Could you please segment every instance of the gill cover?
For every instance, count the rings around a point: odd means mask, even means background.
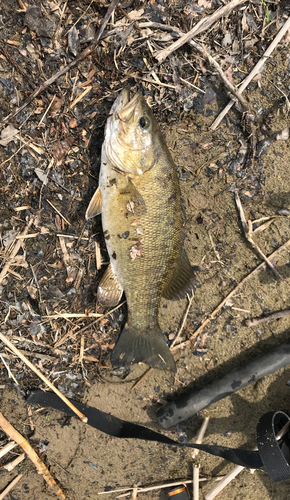
[[[141,93],[137,92],[131,100],[129,89],[124,88],[114,103],[112,107],[105,131],[105,148],[106,154],[112,166],[125,173],[133,178],[142,174],[153,167],[157,159],[157,149],[155,146],[154,134],[156,127],[156,123],[152,112]]]

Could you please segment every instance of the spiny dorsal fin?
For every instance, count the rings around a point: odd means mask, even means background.
[[[183,249],[176,265],[175,271],[173,276],[170,282],[165,289],[162,294],[164,298],[171,300],[175,300],[184,298],[189,291],[193,288],[194,274],[193,270],[187,255],[185,249]]]
[[[96,216],[100,214],[102,210],[102,201],[100,187],[98,187],[93,196],[91,200],[87,209],[86,214],[85,216],[87,220]]]
[[[119,302],[121,298],[123,293],[123,289],[119,282],[119,281],[110,264],[109,265],[99,285],[97,293],[97,301],[101,303],[104,306],[108,307],[112,307],[116,306]]]

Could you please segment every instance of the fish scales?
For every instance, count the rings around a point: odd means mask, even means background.
[[[121,298],[122,291],[125,291],[128,308],[127,323],[113,351],[112,362],[116,365],[126,365],[142,361],[154,367],[175,370],[175,363],[163,336],[158,323],[158,311],[162,295],[168,298],[177,298],[185,295],[192,282],[192,270],[182,245],[181,212],[181,197],[177,171],[168,149],[152,113],[142,95],[137,93],[131,101],[128,92],[125,88],[114,105],[106,126],[105,141],[103,147],[98,193],[94,195],[87,212],[87,219],[101,211],[103,229],[110,260],[110,265],[99,287],[98,294],[99,301],[112,306]],[[146,119],[146,130],[143,124]]]
[[[143,198],[147,209],[145,215],[137,216],[133,207],[133,212],[128,211],[123,197],[119,198],[117,193],[116,184],[109,181],[113,179],[122,183],[122,175],[114,171],[109,163],[102,170],[100,177],[100,187],[103,201],[102,210],[102,222],[103,228],[106,233],[106,243],[112,265],[126,294],[129,318],[128,323],[133,327],[137,326],[145,327],[151,324],[155,324],[160,300],[164,287],[173,275],[174,265],[181,243],[181,220],[180,193],[175,166],[171,165],[164,154],[156,166],[135,180],[134,184]],[[131,249],[140,241],[140,255],[133,258]],[[168,170],[171,174],[171,179],[162,185],[163,179],[168,179]],[[129,232],[128,238],[120,238],[120,236]],[[175,199],[169,200],[174,193]]]

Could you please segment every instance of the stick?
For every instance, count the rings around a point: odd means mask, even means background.
[[[235,199],[237,207],[240,217],[244,233],[247,240],[271,269],[275,275],[277,277],[283,280],[283,278],[275,267],[254,241],[252,237],[252,233],[253,234],[251,221],[248,221],[248,225],[246,222],[242,205],[237,191],[235,191]]]
[[[0,458],[1,458],[10,451],[17,445],[14,441],[10,441],[10,442],[5,445],[5,446],[0,449]]]
[[[135,389],[143,380],[153,369],[151,366],[139,379],[132,387],[131,390]]]
[[[1,43],[0,44],[0,51],[4,56],[16,70],[16,71],[22,75],[31,86],[34,90],[36,88],[36,84],[34,82],[31,77],[31,73],[29,76],[23,68],[18,65],[18,64],[9,52],[5,49]]]
[[[131,500],[135,500],[137,499],[138,489],[136,484],[134,484],[131,497],[133,499]]]
[[[119,308],[126,302],[124,300],[123,302],[119,304],[114,308],[106,313],[102,315],[97,319],[77,332],[78,334],[81,333],[82,333],[92,326],[100,321],[107,316],[112,313]],[[92,314],[94,313],[89,313],[89,315]]]
[[[195,464],[193,466],[193,500],[199,500],[199,465]]]
[[[246,326],[250,327],[258,325],[258,324],[267,322],[274,319],[277,319],[290,315],[290,309],[288,309],[274,313],[271,314],[267,316],[257,317],[256,318],[248,319],[245,322]]]
[[[242,280],[222,301],[214,310],[208,318],[204,320],[204,321],[188,340],[182,343],[177,345],[174,349],[186,346],[193,342],[193,341],[201,332],[210,321],[215,318],[215,317],[225,304],[247,281],[256,274],[262,269],[266,268],[266,264],[267,263],[263,262],[256,267],[253,271],[246,276]],[[290,245],[290,239],[289,239],[269,256],[269,259],[273,259],[278,253],[286,248]]]
[[[104,315],[97,313],[58,313],[58,314],[43,316],[43,318],[50,319],[57,319],[64,318],[62,319],[75,318],[100,318],[104,316]]]
[[[198,432],[195,442],[195,444],[201,444],[203,440],[205,434],[209,421],[209,417],[205,417],[203,421],[202,425]],[[200,450],[196,449],[192,452],[192,458],[195,459],[199,453]]]
[[[270,45],[261,58],[250,73],[242,83],[238,90],[238,93],[242,93],[257,73],[259,73],[263,65],[265,64],[266,60],[271,54],[283,37],[290,27],[290,17],[289,17]],[[210,128],[211,130],[215,130],[221,121],[223,119],[234,103],[234,100],[230,100],[226,107],[224,109],[218,116]]]
[[[65,495],[51,475],[44,463],[40,459],[27,440],[7,421],[0,411],[0,426],[4,432],[20,446],[22,447],[24,451],[34,464],[38,471],[43,477],[49,486],[59,498],[65,499],[67,497]],[[0,496],[0,500],[5,497],[3,496],[3,492]]]
[[[191,480],[187,480],[170,483],[168,483],[161,485],[145,488],[141,488],[137,491],[139,492],[144,492],[159,489],[177,486],[181,484],[192,484],[192,478]],[[128,492],[133,490],[132,486],[125,488],[117,489],[115,490],[98,492],[98,495],[104,495],[116,493],[121,492]],[[213,482],[222,480],[225,476],[218,476],[214,477],[206,478],[200,477],[199,480],[201,482],[209,481],[213,481]],[[126,493],[126,495],[128,494],[130,493]]]
[[[71,224],[58,210],[48,199],[46,199],[47,203],[49,203],[51,206],[64,221],[69,225],[71,225]]]
[[[213,500],[225,487],[230,482],[245,468],[242,466],[235,466],[223,479],[219,484],[214,487],[211,491],[206,494],[205,495],[205,500]]]
[[[250,111],[249,107],[249,103],[247,101],[239,92],[239,90],[234,87],[225,75],[219,64],[215,60],[205,49],[205,53],[208,60],[212,66],[214,66],[228,90],[232,93],[241,104],[245,111],[249,112]]]
[[[171,346],[170,349],[173,349],[175,345],[180,338],[182,332],[186,322],[189,312],[191,306],[194,298],[194,294],[192,290],[192,293],[191,298],[187,293],[188,303],[187,308],[185,312],[183,320],[179,330],[174,340],[173,341]]]
[[[11,260],[16,256],[19,250],[23,244],[23,239],[19,239],[16,244],[9,257],[9,261],[4,266],[0,274],[0,284],[1,284],[6,275],[9,270],[11,264]],[[26,227],[23,231],[20,236],[25,236],[28,232],[28,231],[34,220],[33,216],[29,221]]]
[[[10,462],[4,465],[3,468],[4,469],[10,472],[11,471],[25,459],[26,455],[25,453],[20,454],[17,458]],[[0,469],[2,468],[1,466]]]
[[[0,500],[3,500],[6,496],[14,487],[22,477],[23,475],[24,474],[19,474],[5,489],[0,495]]]
[[[103,32],[111,16],[113,11],[118,4],[119,0],[112,0],[100,26],[95,37],[90,45],[84,50],[72,61],[66,66],[56,73],[50,78],[43,83],[38,87],[35,90],[24,102],[23,104],[12,113],[11,113],[2,120],[3,122],[7,122],[15,116],[20,112],[37,96],[41,93],[53,83],[61,76],[65,74],[76,65],[87,57],[94,51],[97,46]]]
[[[0,340],[12,350],[18,357],[46,383],[69,407],[84,423],[87,423],[88,419],[53,385],[27,358],[0,332]]]
[[[228,15],[234,8],[243,3],[246,0],[232,0],[231,2],[224,6],[216,10],[213,14],[206,17],[200,20],[189,32],[185,34],[178,40],[165,49],[158,51],[154,54],[159,63],[163,62],[166,57],[173,52],[186,43],[195,36],[204,31],[208,29],[211,25],[222,17]]]

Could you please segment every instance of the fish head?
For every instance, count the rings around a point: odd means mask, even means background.
[[[104,146],[106,154],[112,166],[132,177],[141,175],[146,171],[152,168],[157,161],[158,151],[158,147],[156,144],[156,134],[158,127],[152,112],[141,93],[137,92],[131,98],[129,88],[124,88],[116,100],[113,105],[106,125]]]

